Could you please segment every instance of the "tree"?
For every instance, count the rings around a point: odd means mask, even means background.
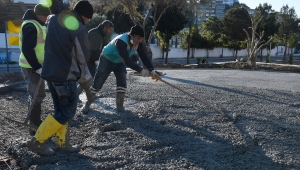
[[[266,43],[264,39],[264,31],[260,32],[262,33],[257,33],[256,31],[259,24],[262,21],[263,17],[262,17],[256,22],[253,16],[251,16],[251,21],[252,25],[251,29],[252,31],[250,35],[246,29],[243,29],[247,36],[247,59],[249,64],[254,68],[256,68],[256,62],[258,54],[261,49],[272,41],[273,37],[271,37]]]
[[[291,34],[288,40],[287,47],[292,48],[293,48],[297,47],[298,43],[298,39],[299,39],[298,35],[296,33],[292,33],[294,34]]]
[[[214,48],[215,46],[220,45],[220,40],[222,32],[220,19],[216,16],[212,16],[207,19],[209,20],[203,21],[201,28],[201,37],[204,39],[202,40],[206,43],[203,43],[202,48],[205,48],[207,52],[207,57],[209,57],[208,50],[210,50]]]
[[[204,11],[198,11],[198,5],[201,4],[203,5],[208,3],[211,1],[209,0],[201,0],[203,1],[195,0],[189,0],[187,6],[189,8],[187,8],[189,16],[188,27],[188,31],[185,38],[186,38],[187,46],[187,64],[189,64],[190,60],[190,49],[192,45],[191,43],[193,42],[193,27],[198,25],[195,22],[196,19],[197,22],[198,18],[195,19],[195,16],[197,17],[199,13],[203,15],[204,13]]]
[[[192,41],[190,43],[190,48],[197,48],[197,49],[201,48],[202,44],[200,43],[202,43],[202,39],[199,28],[195,25],[194,26],[193,24],[191,33]],[[188,47],[188,40],[187,35],[189,34],[189,30],[185,29],[186,30],[182,30],[179,34],[180,38],[181,36],[182,41],[180,45],[181,48],[183,49],[187,49]]]
[[[169,63],[168,62],[169,41],[172,37],[172,36],[176,35],[179,31],[183,29],[185,24],[187,23],[187,19],[181,8],[177,7],[178,6],[175,6],[168,8],[162,16],[158,23],[157,30],[160,35],[159,37],[161,37],[164,39],[165,45],[163,49],[167,49],[166,50],[165,64]],[[165,7],[164,6],[160,6],[158,9],[158,11],[159,13],[161,9],[163,11]]]
[[[224,15],[224,16],[222,20],[223,31],[226,36],[230,38],[233,42],[232,44],[235,51],[235,58],[237,58],[237,52],[241,47],[239,41],[244,41],[246,38],[246,36],[243,30],[244,29],[248,29],[251,25],[251,20],[248,11],[244,8],[239,7],[235,7],[231,9]]]
[[[197,25],[194,25],[192,28],[191,34],[191,38],[190,47],[192,50],[192,58],[194,58],[195,50],[196,49],[202,48],[204,47],[204,43],[205,43],[200,33],[200,31]]]
[[[143,43],[145,44],[148,54],[149,57],[152,58],[152,53],[150,47],[151,40],[153,36],[159,21],[161,17],[165,12],[168,8],[170,8],[174,6],[181,6],[185,7],[187,2],[188,1],[182,0],[175,0],[177,1],[171,0],[141,0],[137,1],[127,0],[103,0],[104,2],[105,3],[110,5],[106,7],[103,9],[109,10],[113,9],[118,6],[120,5],[124,7],[123,12],[129,15],[133,23],[139,25],[147,32],[146,29],[148,23],[152,15],[154,15],[153,19],[153,23],[149,36],[144,36],[149,38],[146,39],[148,40],[144,39]],[[141,13],[137,10],[139,6],[143,6],[144,11]],[[164,5],[164,8],[160,11],[162,12],[158,13],[158,7],[162,5]]]
[[[213,39],[216,40],[221,37],[222,30],[221,27],[221,23],[220,19],[216,16],[210,16],[208,19],[208,20],[203,21],[201,28],[201,35],[204,36],[213,36]]]
[[[106,16],[107,14],[107,19],[114,23],[114,32],[118,33],[119,34],[126,32],[128,32],[130,29],[134,24],[131,19],[129,15],[123,12],[122,6],[120,6],[118,7],[113,9],[109,11],[107,11]]]
[[[226,4],[225,5],[224,13],[228,13],[226,12],[232,8],[237,7],[242,7],[247,9],[251,9],[245,4],[243,3],[239,3],[238,0],[236,3],[235,1],[232,5]]]
[[[288,41],[294,33],[296,33],[298,28],[298,24],[299,20],[298,21],[297,15],[294,8],[290,8],[288,7],[290,6],[287,5],[283,6],[277,16],[277,20],[280,25],[279,29],[278,36],[283,40],[285,47],[288,47]],[[286,60],[286,56],[287,48],[285,48],[284,51],[284,55],[283,60]]]
[[[260,23],[259,23],[257,28],[257,32],[263,32],[264,30],[264,34],[263,39],[265,42],[269,40],[269,38],[278,32],[279,26],[279,25],[276,20],[276,12],[272,9],[272,5],[265,3],[263,5],[261,4],[255,9],[254,18],[256,23],[261,17],[262,19]],[[262,48],[260,52],[261,54],[261,62],[262,60]],[[275,46],[274,42],[273,44],[273,48]],[[266,46],[267,48],[271,46]],[[271,50],[270,48],[269,50]]]

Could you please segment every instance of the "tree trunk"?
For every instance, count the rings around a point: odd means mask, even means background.
[[[261,61],[262,59],[262,48],[268,44],[273,40],[273,37],[272,37],[266,42],[262,44],[264,33],[264,31],[263,30],[260,34],[256,33],[256,28],[263,18],[263,17],[260,18],[258,22],[255,23],[254,18],[255,17],[251,16],[252,28],[252,33],[251,37],[250,34],[244,29],[243,29],[247,36],[247,63],[253,67],[255,70],[256,68],[256,62],[259,52],[261,52]],[[257,38],[254,36],[256,35],[260,36]]]
[[[195,48],[192,48],[192,58],[194,58],[195,50]]]
[[[146,48],[146,53],[150,60],[151,62],[153,59],[153,54],[151,49],[148,45]]]
[[[209,53],[207,48],[206,50],[207,54],[206,57],[209,58]]]
[[[220,57],[222,58],[223,56],[223,44],[222,46],[222,53]]]
[[[263,58],[262,53],[262,48],[260,51],[260,61],[262,62],[263,61],[262,58]]]
[[[286,40],[285,43],[286,41],[285,45],[284,54],[283,61],[286,61],[286,57],[287,45],[287,34],[286,36]]]
[[[232,57],[235,57],[235,50],[233,49]]]
[[[169,43],[167,43],[166,46],[166,51],[165,64],[168,64],[168,57],[169,47]]]
[[[236,61],[237,58],[237,50],[234,50],[234,57]]]
[[[187,64],[191,63],[190,62],[190,42],[191,44],[190,39],[190,34],[188,34],[187,40],[188,38],[188,43],[187,56]]]
[[[251,58],[248,60],[248,64],[252,66],[254,68],[256,68],[256,60],[253,58],[255,57]]]

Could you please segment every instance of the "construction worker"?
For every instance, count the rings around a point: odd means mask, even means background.
[[[27,91],[29,94],[29,98],[28,102],[29,106],[29,124],[33,125],[38,127],[42,122],[41,117],[41,104],[46,95],[45,92],[45,84],[44,80],[40,80],[40,75],[42,70],[42,66],[44,61],[44,47],[46,35],[46,29],[45,24],[47,17],[51,14],[50,9],[42,4],[37,4],[34,8],[34,10],[27,10],[23,17],[23,22],[21,26],[20,32],[19,45],[21,53],[19,59],[19,65],[21,69],[22,75],[27,84]],[[30,129],[29,132],[32,136],[36,132]],[[37,94],[34,94],[36,89],[38,89]],[[35,101],[33,101],[34,95],[36,95]],[[39,81],[41,81],[39,86]]]
[[[151,62],[146,53],[142,42],[144,35],[144,29],[137,25],[132,27],[129,33],[122,34],[116,37],[107,45],[103,49],[100,57],[100,61],[96,71],[93,84],[90,89],[92,93],[96,93],[100,91],[104,83],[112,71],[114,72],[116,79],[117,86],[116,91],[116,108],[117,112],[121,112],[125,111],[124,106],[123,107],[125,95],[127,89],[126,76],[126,66],[140,73],[143,77],[152,76],[156,79],[158,76],[155,71]],[[131,61],[129,57],[136,52],[138,53],[143,63],[148,69],[144,69]]]
[[[64,5],[63,0],[52,0],[52,5],[50,7],[51,13],[54,14],[58,14],[64,10],[65,10],[67,9],[65,3]]]
[[[73,10],[70,11],[66,10],[58,14],[49,16],[46,22],[47,28],[47,35],[45,45],[45,59],[41,77],[46,80],[53,100],[54,108],[54,114],[49,114],[39,127],[35,135],[28,143],[28,148],[41,155],[53,155],[56,153],[44,142],[55,134],[56,140],[60,151],[69,152],[79,152],[81,147],[76,145],[71,146],[70,141],[68,123],[74,116],[76,112],[78,98],[77,81],[83,83],[91,78],[86,62],[90,54],[88,47],[87,39],[88,33],[85,25],[93,15],[93,6],[87,1],[78,1],[75,5]]]
[[[90,59],[87,63],[90,72],[93,77],[95,75],[96,67],[98,66],[99,60],[100,55],[105,42],[104,43],[105,36],[109,36],[112,33],[114,26],[112,22],[108,20],[105,20],[100,24],[96,27],[90,30],[88,34],[88,38],[90,46],[89,45],[90,53]],[[94,100],[94,95],[91,94],[89,89],[90,87],[93,83],[93,79],[90,79],[89,82],[91,84],[86,83],[85,82],[86,86],[84,86],[81,84],[78,85],[78,89],[79,93],[80,94],[84,88],[85,91],[88,99],[85,104],[81,109],[82,114],[87,114],[89,110],[90,105]]]

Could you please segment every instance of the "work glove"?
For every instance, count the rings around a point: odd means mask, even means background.
[[[42,66],[40,69],[36,70],[36,73],[40,75],[41,75],[42,70]]]
[[[155,70],[152,70],[150,74],[151,74],[153,80],[155,80],[157,82],[159,79],[160,78],[157,74]]]
[[[140,72],[141,76],[145,77],[149,77],[150,75],[149,71],[145,69],[144,69]]]
[[[99,64],[99,60],[95,61],[94,62],[95,66],[98,66]]]
[[[95,96],[90,90],[90,88],[93,84],[93,78],[90,78],[90,79],[83,83],[79,83],[80,85],[84,90],[86,94],[87,99],[89,103],[93,103],[94,102],[94,98]]]

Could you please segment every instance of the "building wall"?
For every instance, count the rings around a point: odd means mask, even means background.
[[[214,48],[213,50],[199,49],[195,49],[194,57],[196,58],[200,57],[201,58],[207,57],[216,58],[220,57],[222,54],[222,48]],[[172,47],[168,55],[169,58],[186,58],[187,54],[187,50],[180,48],[176,48]],[[162,58],[162,51],[160,47],[155,45],[154,44],[151,48],[153,55],[153,59]],[[224,48],[223,49],[223,57],[233,57],[234,55],[234,51],[230,49]],[[247,57],[247,53],[246,49],[242,49],[244,50],[239,50],[237,55],[239,59],[240,58],[245,58]],[[277,51],[278,52],[277,48],[271,50],[271,56],[276,56]],[[269,52],[268,50],[264,49],[262,53],[263,56],[266,56]],[[284,54],[282,53],[278,53],[278,56],[282,56]]]
[[[215,15],[220,19],[222,19],[224,15],[225,5],[223,1],[216,0],[212,0],[207,4],[203,5],[199,4],[198,6],[198,10],[202,12],[202,15],[198,16],[197,15],[196,21],[197,19],[197,25],[202,25],[202,22],[206,20],[211,16]]]
[[[213,50],[197,49],[195,49],[194,57],[196,58],[200,57],[201,58],[207,58],[205,57],[213,58],[217,58],[221,56],[222,54],[222,48],[214,48]],[[187,54],[187,50],[186,49],[171,47],[170,52],[169,50],[168,58],[186,58]],[[12,46],[8,48],[8,51],[11,52],[11,61],[18,61],[20,53],[19,47],[16,46],[12,47]],[[155,44],[151,44],[151,48],[153,55],[153,59],[157,59],[162,58],[162,49],[158,46]],[[223,57],[233,57],[234,55],[234,51],[230,49],[224,48],[223,49]],[[277,52],[279,57],[283,55],[283,51],[281,51],[281,47],[276,48],[272,49],[271,52],[271,56],[276,56]],[[247,55],[246,49],[242,49],[244,50],[239,50],[237,54],[238,58],[243,58],[245,59]],[[0,53],[6,52],[5,44],[1,43],[3,44],[0,44]],[[262,55],[265,56],[270,52],[268,50],[264,49]],[[287,54],[290,54],[291,49],[289,49]],[[0,40],[3,36],[1,33],[0,35]],[[192,54],[190,54],[190,57],[192,57]],[[293,48],[293,52],[295,51]]]

